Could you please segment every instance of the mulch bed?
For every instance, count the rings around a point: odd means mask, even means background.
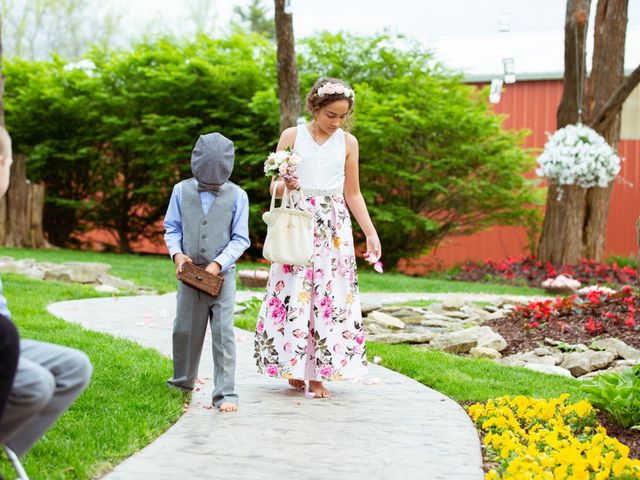
[[[636,348],[640,348],[640,329],[637,325],[631,328],[624,325],[614,324],[607,327],[607,333],[603,335],[592,335],[585,329],[588,320],[584,319],[562,324],[554,323],[544,323],[533,329],[527,329],[521,321],[509,321],[505,318],[483,322],[482,324],[490,327],[504,338],[509,346],[501,353],[505,356],[520,352],[529,351],[541,346],[546,338],[564,342],[568,344],[582,343],[588,346],[592,342],[597,339],[607,337],[615,337]]]
[[[502,353],[506,355],[531,350],[544,343],[545,337],[571,344],[582,343],[588,345],[595,339],[603,337],[615,337],[636,348],[640,348],[640,296],[628,291],[622,291],[612,295],[605,295],[592,294],[588,297],[574,295],[546,302],[532,302],[527,306],[521,306],[512,312],[509,316],[483,323],[504,337],[508,345]],[[628,324],[631,315],[634,325]]]
[[[614,295],[593,295],[589,298],[573,296],[554,301],[551,310],[540,308],[541,303],[529,304],[532,308],[524,306],[512,312],[510,316],[482,323],[490,327],[504,338],[509,346],[501,354],[506,355],[532,350],[544,344],[546,338],[571,344],[581,343],[588,346],[595,339],[607,337],[615,337],[640,350],[640,296],[628,290]],[[618,425],[604,412],[598,412],[597,419],[606,429],[609,435],[616,438],[630,448],[630,458],[640,458],[640,431],[624,428]],[[632,325],[627,324],[630,314],[636,323]],[[466,406],[472,402],[460,402]],[[541,311],[543,316],[535,318]],[[485,468],[492,468],[487,465],[485,459]]]

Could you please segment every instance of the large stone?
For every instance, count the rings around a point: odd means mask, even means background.
[[[609,351],[626,360],[633,360],[640,361],[640,350],[637,349],[628,345],[624,341],[611,337],[593,341],[590,347],[597,350],[604,350]]]
[[[544,373],[549,374],[559,375],[572,378],[572,375],[570,371],[564,368],[558,366],[546,364],[534,363],[524,363],[523,367],[527,369]]]
[[[365,318],[365,322],[376,323],[386,328],[393,329],[402,329],[405,327],[405,323],[398,319],[392,316],[377,310],[372,312]]]
[[[521,358],[521,354],[514,354],[496,360],[497,362],[498,363],[509,366],[522,366],[526,364],[526,361]]]
[[[450,318],[455,319],[465,319],[469,318],[469,314],[465,312],[457,310],[451,310],[445,312],[445,315]]]
[[[465,306],[466,301],[463,296],[454,294],[449,296],[443,301],[442,305],[443,309],[448,310],[459,310],[464,304]]]
[[[445,315],[437,313],[431,312],[426,312],[423,316],[423,322],[426,318],[426,320],[437,320],[449,322],[453,321],[451,318]],[[457,318],[455,321],[457,322]]]
[[[430,319],[432,320],[425,320],[420,324],[425,327],[433,327],[447,329],[451,330],[459,328],[455,328],[460,326],[460,324],[452,322],[448,320],[436,320]]]
[[[382,304],[377,302],[367,303],[363,302],[361,305],[361,311],[363,316],[365,316],[369,314],[369,313],[379,309],[382,308]]]
[[[494,349],[485,347],[474,347],[469,351],[469,355],[473,358],[482,358],[497,359],[502,357],[501,353]]]
[[[96,284],[100,283],[100,277],[104,275],[108,275],[111,269],[110,265],[99,263],[68,262],[61,264],[46,264],[46,268],[44,276],[44,280],[55,280],[68,282],[92,284]]]
[[[367,336],[367,341],[389,344],[409,343],[412,344],[421,344],[428,343],[433,338],[435,334],[429,332],[421,333],[408,333],[400,332],[398,333],[391,333],[371,335]]]
[[[581,380],[589,380],[600,375],[611,373],[618,374],[622,373],[628,370],[633,367],[625,365],[617,365],[611,367],[607,369],[593,371],[583,375],[578,378]]]
[[[563,358],[561,355],[560,357],[552,355],[538,355],[533,352],[526,352],[521,355],[520,359],[527,363],[531,363],[547,365],[555,366],[562,363]]]
[[[579,377],[595,370],[606,368],[616,357],[616,355],[607,351],[595,351],[589,350],[585,352],[573,352],[565,353],[563,362],[560,366],[570,371],[574,377]]]
[[[433,349],[440,350],[451,353],[468,353],[473,347],[482,347],[491,348],[498,351],[503,350],[507,345],[506,341],[489,327],[484,326],[482,327],[475,327],[448,333],[441,334],[433,339],[430,345]]]
[[[393,308],[388,307],[381,309],[382,312],[390,315],[401,320],[402,321],[407,324],[420,324],[424,320],[424,316],[420,310],[415,310],[407,307],[403,308]]]

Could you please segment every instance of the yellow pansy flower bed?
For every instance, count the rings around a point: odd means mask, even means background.
[[[605,429],[597,423],[595,412],[592,406],[584,400],[573,404],[566,404],[569,394],[563,394],[559,398],[548,400],[519,396],[512,398],[505,396],[491,400],[484,404],[473,404],[467,408],[469,415],[483,434],[486,459],[496,466],[487,472],[485,479],[522,480],[534,479],[567,480],[640,479],[640,460],[629,458],[629,447],[608,436]]]

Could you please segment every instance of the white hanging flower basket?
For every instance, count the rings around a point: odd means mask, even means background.
[[[544,152],[537,159],[538,166],[536,174],[554,181],[560,186],[567,185],[576,185],[583,188],[600,187],[605,187],[619,174],[621,160],[607,143],[604,138],[592,129],[581,124],[568,125],[558,130],[550,136],[544,148]],[[562,189],[560,188],[558,200],[562,195]]]

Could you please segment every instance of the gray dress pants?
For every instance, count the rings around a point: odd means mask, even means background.
[[[20,341],[20,354],[15,378],[4,414],[0,421],[0,443],[6,443],[19,457],[28,451],[69,407],[73,402],[88,385],[92,372],[92,366],[86,354],[78,350],[54,344],[25,339]]]
[[[214,367],[214,390],[212,396],[212,404],[217,407],[226,402],[238,403],[238,395],[234,392],[236,359],[235,335],[233,322],[236,290],[235,267],[223,273],[224,283],[219,295],[214,297],[179,282],[177,298],[177,311],[173,329],[173,353],[174,375],[167,383],[185,390],[193,389],[198,371],[207,325],[210,325],[212,336],[212,351]]]

